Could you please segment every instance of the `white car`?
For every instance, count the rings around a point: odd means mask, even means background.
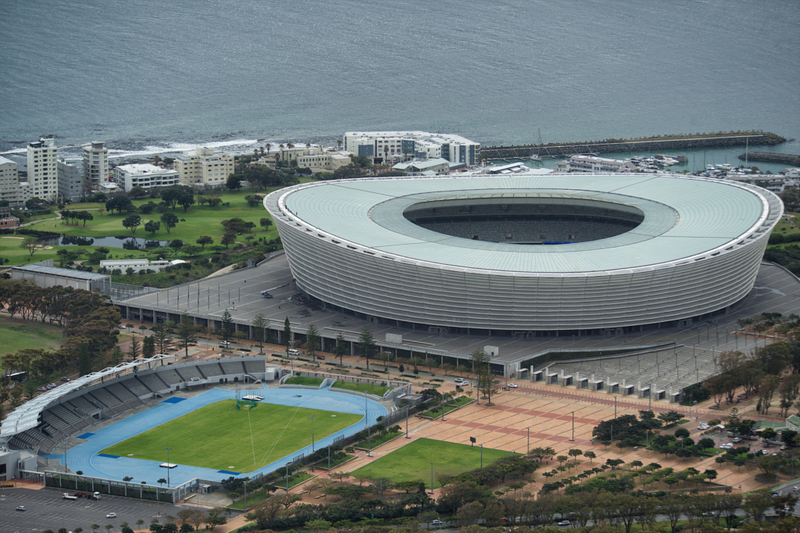
[[[463,385],[468,384],[468,381],[466,379],[462,378],[455,378],[454,382],[458,385]]]
[[[512,388],[514,389],[518,388],[518,385],[514,383],[509,383],[508,386],[508,388]]]
[[[106,518],[115,518],[117,517],[116,513],[112,512],[111,512],[106,515]]]
[[[698,430],[706,430],[710,429],[710,427],[709,425],[705,423],[701,423],[698,427]]]
[[[731,443],[723,443],[725,444],[721,444],[717,447],[720,449],[731,449],[733,448],[733,444]]]

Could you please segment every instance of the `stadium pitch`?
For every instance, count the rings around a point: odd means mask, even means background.
[[[481,447],[421,438],[386,455],[355,471],[354,474],[363,474],[370,478],[385,478],[395,483],[404,481],[419,480],[423,481],[428,489],[431,490],[431,464],[433,464],[433,489],[440,487],[438,476],[454,476],[481,467]],[[507,451],[483,448],[483,465],[486,466],[501,458],[510,455]]]
[[[211,469],[241,472],[252,472],[311,444],[312,438],[312,417],[315,443],[363,419],[361,415],[264,403],[259,403],[251,410],[247,404],[238,409],[236,400],[223,400],[203,407],[104,449],[100,453],[110,456],[127,457],[161,462],[165,460],[164,447],[171,447],[169,462]]]

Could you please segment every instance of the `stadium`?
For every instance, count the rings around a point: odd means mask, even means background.
[[[784,211],[778,196],[760,187],[735,182],[660,174],[623,175],[539,175],[383,178],[307,183],[276,191],[264,198],[264,205],[276,223],[298,290],[324,308],[343,311],[376,323],[437,332],[513,336],[608,334],[671,326],[683,326],[728,308],[745,297],[752,288],[771,231]]]
[[[0,447],[31,452],[46,472],[43,478],[48,486],[77,489],[72,483],[108,494],[127,495],[134,489],[160,487],[159,478],[171,480],[171,501],[196,488],[197,480],[218,481],[231,477],[252,477],[270,473],[359,431],[388,415],[387,409],[373,397],[329,390],[328,383],[319,387],[280,386],[267,388],[263,383],[277,381],[281,376],[280,366],[266,365],[264,356],[248,356],[179,361],[175,356],[161,355],[124,363],[83,376],[35,397],[10,413],[2,422]],[[47,471],[52,461],[80,475],[62,479],[59,466]]]

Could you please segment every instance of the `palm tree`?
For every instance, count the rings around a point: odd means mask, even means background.
[[[384,148],[384,164],[387,164],[389,148],[388,145],[385,145]]]
[[[266,143],[265,146],[267,154],[268,153],[270,152],[271,145],[270,143]]]

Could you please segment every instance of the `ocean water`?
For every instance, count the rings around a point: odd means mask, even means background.
[[[267,142],[334,142],[345,130],[412,129],[458,133],[488,146],[542,142],[582,141],[664,134],[760,129],[800,139],[800,38],[800,3],[790,0],[678,0],[667,2],[633,0],[562,2],[542,0],[465,0],[370,2],[351,0],[173,0],[164,3],[147,0],[3,0],[0,11],[0,154],[22,153],[26,144],[44,134],[54,134],[63,155],[76,155],[79,143],[104,139],[115,156],[186,150],[205,144],[243,153]],[[772,150],[800,154],[800,142],[792,141]]]

